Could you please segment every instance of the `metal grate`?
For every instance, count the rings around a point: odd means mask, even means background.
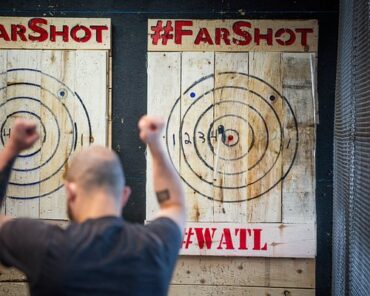
[[[333,258],[333,295],[370,295],[370,157],[370,4],[369,0],[341,0],[339,32],[335,118],[334,147],[334,185]]]

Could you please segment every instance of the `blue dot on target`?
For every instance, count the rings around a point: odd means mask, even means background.
[[[195,98],[196,94],[193,92],[191,92],[190,95],[191,98]]]

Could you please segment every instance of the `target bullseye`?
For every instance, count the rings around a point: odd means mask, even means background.
[[[213,74],[198,80],[184,92],[182,96],[175,102],[168,119],[166,134],[166,141],[168,152],[172,160],[177,159],[180,152],[180,161],[174,164],[185,183],[196,192],[210,199],[218,200],[209,193],[215,191],[211,188],[219,188],[223,190],[223,202],[238,202],[258,198],[276,186],[288,173],[293,164],[298,145],[298,132],[296,119],[288,100],[266,82],[256,77],[243,73],[218,73],[218,81],[225,81],[225,85],[219,85],[215,88],[207,88],[210,80],[216,79]],[[234,192],[246,187],[248,193],[243,200],[234,200],[232,196],[239,196]],[[289,139],[284,137],[284,125],[287,121],[291,124]],[[173,132],[173,126],[177,126],[178,114],[182,114],[178,133]],[[197,90],[197,96],[191,103],[183,104],[182,100],[194,98]],[[227,85],[227,81],[233,81],[233,85]],[[219,127],[224,127],[221,135]],[[284,145],[288,140],[290,145]],[[200,88],[204,92],[199,94]],[[283,160],[283,148],[285,151]]]

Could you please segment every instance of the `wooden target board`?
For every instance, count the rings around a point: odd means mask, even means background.
[[[20,154],[14,165],[7,193],[7,199],[2,212],[15,217],[24,216],[48,219],[66,219],[66,204],[63,186],[63,176],[74,153],[92,144],[107,145],[109,104],[108,85],[109,48],[102,44],[100,50],[98,40],[90,41],[92,50],[87,50],[89,41],[83,42],[84,50],[76,49],[76,41],[69,42],[62,34],[78,24],[85,28],[95,23],[95,19],[64,19],[61,25],[61,19],[49,18],[37,18],[39,38],[43,33],[48,35],[44,41],[30,42],[29,37],[35,35],[34,28],[30,24],[35,23],[35,19],[17,18],[2,18],[1,29],[3,35],[0,52],[0,150],[4,147],[11,133],[11,128],[16,118],[27,118],[36,122],[41,137],[32,148]],[[28,30],[23,34],[29,38],[22,42],[22,36],[15,37],[10,33],[11,39],[4,38],[4,32],[11,31],[14,26]],[[52,35],[48,30],[61,32],[53,37],[60,43],[49,42]],[[78,38],[83,38],[83,34],[87,34],[85,29],[80,29],[80,34],[75,33]],[[105,20],[104,26],[110,27],[110,20]],[[50,29],[53,25],[57,29]],[[102,24],[101,19],[97,23]]]
[[[168,121],[162,138],[173,165],[181,177],[185,188],[188,213],[188,221],[181,254],[204,255],[302,257],[314,257],[316,252],[315,201],[315,133],[317,97],[315,87],[318,25],[316,21],[230,20],[153,20],[148,21],[148,113],[164,116]],[[147,173],[147,221],[152,218],[157,209],[151,182],[151,160],[148,156]]]

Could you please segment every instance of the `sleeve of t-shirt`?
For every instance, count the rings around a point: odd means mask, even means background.
[[[37,220],[21,218],[8,221],[0,228],[0,262],[7,267],[15,267],[22,271],[29,277],[37,277],[39,273],[47,247],[49,230],[52,226]]]
[[[172,219],[165,217],[159,217],[151,222],[145,226],[151,233],[156,235],[158,239],[159,238],[165,249],[165,252],[167,252],[175,257],[177,257],[182,241],[181,231],[179,227]]]

